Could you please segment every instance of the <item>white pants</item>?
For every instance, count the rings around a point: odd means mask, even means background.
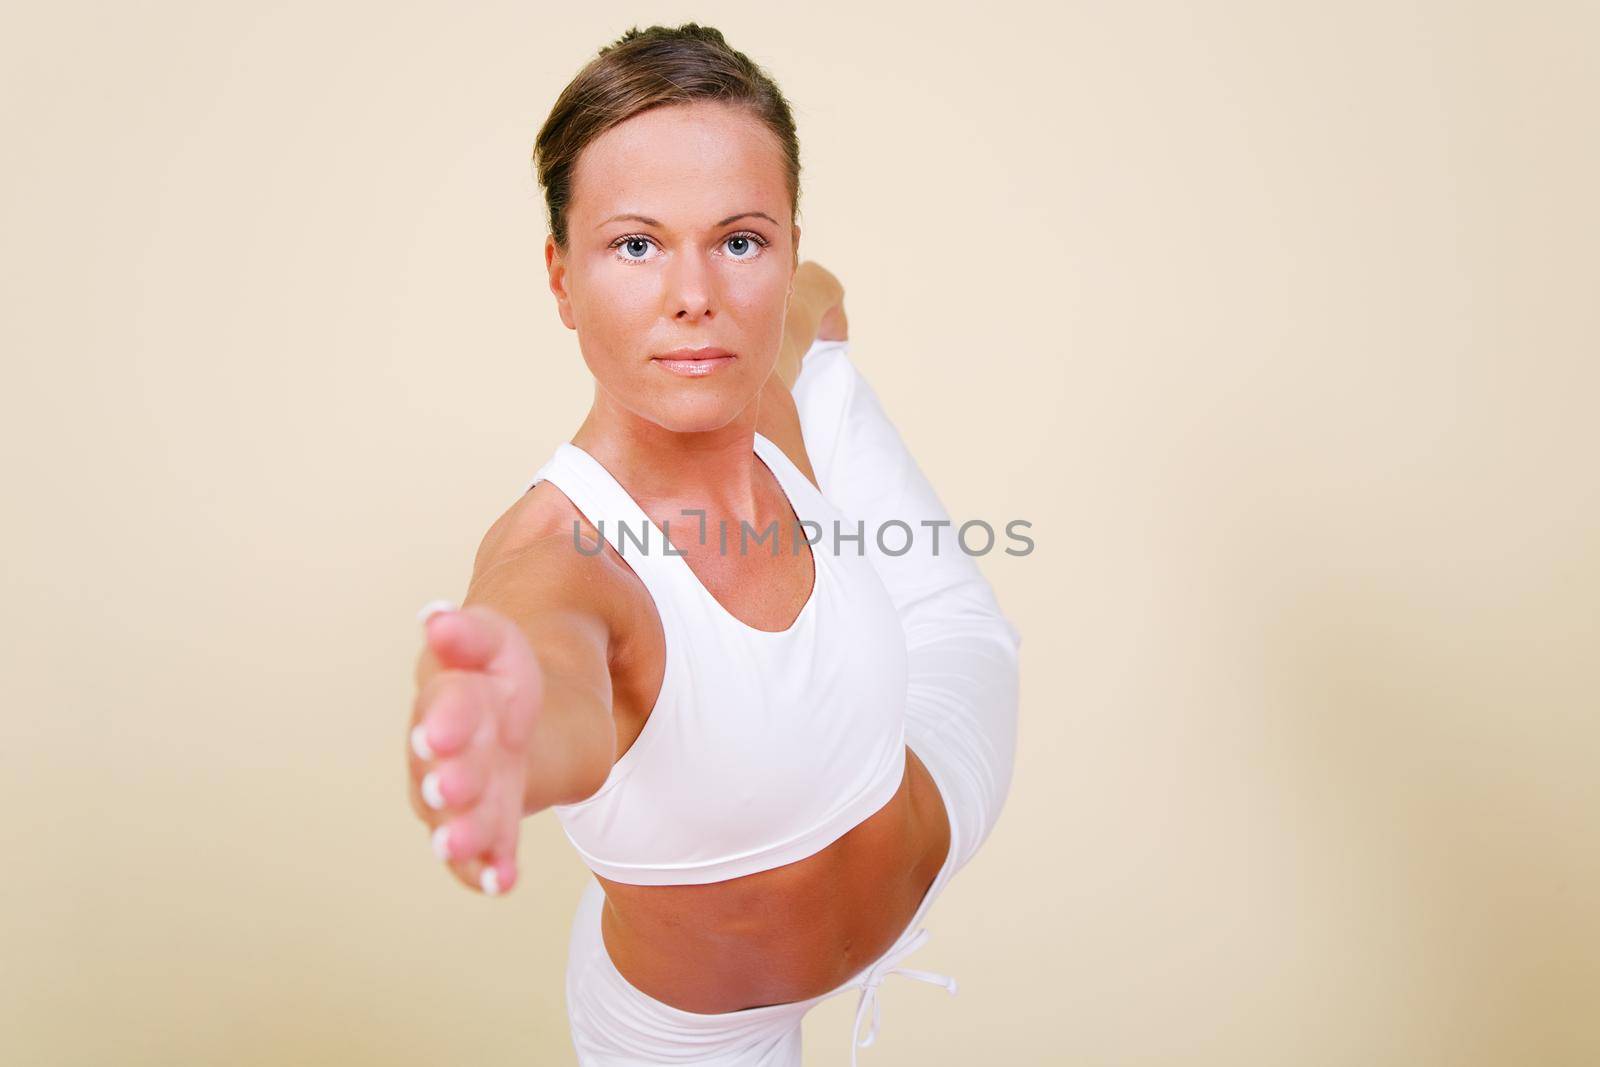
[[[892,973],[955,987],[946,977],[897,966],[928,936],[920,924],[951,877],[973,857],[997,821],[1010,786],[1017,737],[1019,634],[1000,610],[991,587],[956,541],[954,525],[873,392],[849,358],[849,342],[817,342],[807,354],[794,390],[805,442],[822,494],[852,520],[864,521],[863,547],[901,614],[909,649],[906,742],[927,767],[943,798],[952,831],[948,856],[912,919],[888,952],[835,989],[807,1000],[717,1014],[690,1013],[662,1003],[627,983],[607,954],[599,931],[603,892],[598,881],[589,879],[572,924],[565,986],[573,1041],[581,1067],[639,1067],[654,1064],[696,1064],[705,1067],[801,1067],[801,1023],[811,1006],[851,989],[861,990],[852,1049],[870,1044],[877,1025],[879,982]],[[892,519],[910,526],[910,549],[897,556],[884,552],[875,534]],[[884,541],[897,551],[906,536],[886,533]],[[945,523],[936,541],[926,523]],[[871,1028],[864,1043],[859,1028],[870,1018]]]

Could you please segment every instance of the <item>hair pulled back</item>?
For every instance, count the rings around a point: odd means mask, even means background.
[[[800,168],[798,137],[789,104],[773,80],[744,54],[730,47],[718,29],[689,22],[673,27],[630,28],[587,63],[560,94],[536,138],[533,159],[538,182],[544,190],[550,231],[562,253],[568,250],[567,212],[571,203],[573,171],[583,149],[603,133],[630,118],[655,107],[710,99],[744,107],[772,131],[782,150],[793,217],[798,215]]]

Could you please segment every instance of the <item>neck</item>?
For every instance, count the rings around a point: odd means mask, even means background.
[[[745,410],[724,426],[712,430],[683,432],[668,429],[619,405],[597,388],[595,402],[572,440],[609,470],[644,509],[671,511],[680,507],[705,508],[710,514],[753,518],[756,512],[754,439],[761,398],[754,398]]]

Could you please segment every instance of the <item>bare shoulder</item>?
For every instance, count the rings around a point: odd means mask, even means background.
[[[594,547],[603,543],[597,530],[576,506],[552,483],[544,480],[522,495],[487,530],[476,553],[470,590],[495,600],[535,598],[543,605],[577,607],[613,623],[627,616],[640,584],[608,544],[599,552]]]
[[[593,529],[579,510],[550,481],[542,481],[513,502],[491,525],[480,542],[474,563],[474,579],[537,546],[549,547],[548,543],[557,533],[566,532],[570,538],[574,523]]]
[[[534,644],[557,662],[586,664],[585,670],[597,670],[610,677],[604,701],[619,722],[632,722],[651,707],[665,673],[665,632],[652,596],[642,580],[573,503],[552,482],[542,482],[524,494],[488,529],[479,550],[467,599],[493,604],[520,622]]]

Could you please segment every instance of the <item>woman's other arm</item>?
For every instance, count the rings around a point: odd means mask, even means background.
[[[834,275],[813,261],[804,261],[797,267],[794,291],[789,304],[778,362],[761,395],[757,431],[779,446],[797,467],[816,485],[817,479],[805,447],[799,414],[792,391],[802,368],[804,357],[817,340],[844,340],[848,334],[843,305],[843,286]]]
[[[816,340],[842,340],[848,337],[848,326],[843,307],[844,289],[838,278],[815,261],[807,260],[798,266],[786,317],[784,337],[775,374],[785,389],[792,390],[799,376],[804,356]]]

